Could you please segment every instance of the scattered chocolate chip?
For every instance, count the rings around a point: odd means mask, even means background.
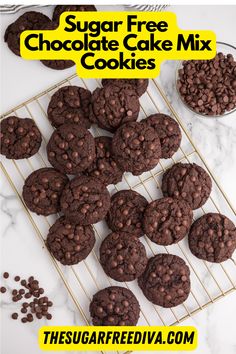
[[[6,288],[5,287],[1,287],[0,289],[1,293],[5,293],[6,292]]]
[[[18,318],[18,314],[17,313],[13,313],[11,317],[12,317],[12,319],[16,320]]]
[[[22,279],[24,280],[21,280],[21,284],[22,286],[26,286],[27,284],[26,280]]]
[[[21,323],[32,322],[34,319],[33,313],[39,319],[45,316],[48,320],[52,318],[52,314],[48,313],[48,308],[53,305],[52,301],[49,301],[48,297],[44,296],[40,297],[44,292],[44,288],[40,287],[39,281],[32,276],[27,279],[22,279],[20,283],[25,288],[29,290],[25,294],[25,289],[21,288],[19,289],[15,289],[11,290],[12,298],[12,302],[17,302],[23,299],[23,294],[26,300],[33,297],[33,301],[28,302],[26,301],[21,304],[20,312],[26,315],[26,317],[21,317]],[[3,285],[0,289],[0,293],[5,293],[7,289]],[[12,313],[11,317],[15,320],[19,317],[17,313]],[[9,276],[8,272],[3,273],[3,277],[7,279]],[[21,276],[15,276],[14,280],[19,281]]]
[[[32,322],[34,319],[32,314],[27,314],[27,318],[28,322]]]

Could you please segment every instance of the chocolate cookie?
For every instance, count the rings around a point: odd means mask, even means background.
[[[146,209],[144,215],[143,223],[145,232],[148,237],[154,242],[160,245],[170,245],[178,242],[183,239],[188,232],[190,228],[192,222],[193,214],[192,210],[188,204],[183,200],[179,199],[174,199],[167,197],[151,202]]]
[[[144,233],[143,227],[142,227],[144,211],[148,204],[147,200],[141,195],[135,191],[131,190],[123,190],[114,194],[111,198],[111,206],[107,215],[107,222],[109,227],[112,231],[129,233],[138,237],[142,236]]]
[[[154,168],[158,163],[161,156],[161,149],[160,140],[157,134],[153,128],[145,124],[138,122],[132,122],[123,125],[118,129],[114,135],[112,143],[112,147],[114,155],[117,161],[124,171],[133,173],[133,175],[139,175]]]
[[[9,49],[15,54],[19,56],[20,56],[20,35],[23,31],[28,30],[38,30],[42,28],[42,26],[51,21],[50,20],[46,15],[45,15],[39,12],[31,11],[27,12],[22,15],[14,22],[8,26],[5,32],[4,39],[5,42],[7,42]]]
[[[97,11],[95,6],[94,5],[90,5],[86,4],[88,5],[57,5],[54,10],[53,15],[53,21],[59,22],[59,19],[61,14],[66,11]]]
[[[95,144],[94,139],[90,132],[83,127],[76,124],[72,124],[68,123],[60,126],[59,128],[54,131],[47,145],[47,153],[49,162],[51,163],[53,167],[62,172],[68,174],[77,174],[87,169],[88,167],[93,161],[95,157]]]
[[[133,326],[137,324],[139,318],[140,312],[140,307],[138,301],[133,293],[128,289],[121,287],[116,286],[112,286],[99,291],[93,296],[92,301],[90,305],[90,312],[94,326],[99,326],[126,326]]]
[[[67,177],[63,174],[57,171],[52,168],[42,168],[35,171],[29,175],[25,181],[23,188],[23,198],[26,205],[31,211],[39,215],[47,216],[56,213],[60,211],[60,197],[63,190],[65,186],[69,181]]]
[[[91,176],[98,178],[102,181],[104,185],[115,184],[121,181],[122,179],[123,172],[117,164],[113,157],[112,151],[111,146],[112,148],[112,138],[104,136],[95,138],[95,142],[96,156],[93,162],[86,171],[86,175]]]
[[[67,69],[75,65],[74,61],[70,60],[53,60],[47,59],[49,60],[41,60],[41,63],[48,67],[52,69],[58,70],[62,70]],[[54,30],[58,27],[58,23],[50,21],[49,23],[45,23],[42,27],[41,29],[44,30]]]
[[[169,116],[164,114],[158,113],[159,114],[154,114],[148,117],[147,119],[143,120],[143,122],[154,128],[158,135],[160,139],[162,153],[161,157],[166,159],[172,157],[175,152],[179,149],[181,141],[182,136],[181,131],[178,124],[174,119]]]
[[[138,238],[130,234],[125,233],[121,232],[122,233],[112,233],[107,236],[103,241],[100,248],[100,261],[105,273],[113,279],[120,282],[131,281],[139,277],[144,271],[146,267],[147,263],[147,258],[145,248]]]
[[[53,255],[56,259],[64,265],[71,265],[76,264],[84,259],[88,256],[92,249],[95,243],[95,238],[93,229],[90,225],[86,226],[82,226],[77,223],[72,223],[62,216],[52,225],[47,236],[46,244],[49,250]]]
[[[95,123],[97,123],[100,127],[109,131],[114,132],[117,128],[123,124],[128,122],[132,122],[137,120],[140,108],[139,100],[138,96],[134,90],[130,85],[123,86],[115,84],[110,84],[102,88],[98,88],[94,91],[92,95],[90,116],[90,120]]]
[[[47,109],[48,118],[53,126],[57,128],[65,123],[73,123],[77,124],[86,128],[90,128],[91,124],[89,120],[89,108],[91,97],[91,92],[81,87],[73,86],[69,85],[61,88],[53,94]]]
[[[61,207],[63,212],[67,218],[73,222],[77,222],[81,225],[87,225],[96,223],[101,220],[105,217],[110,206],[110,196],[108,191],[101,181],[92,177],[81,176],[77,176],[72,180],[68,183],[63,191],[61,198]]]
[[[201,207],[207,200],[211,192],[212,185],[211,178],[203,168],[194,163],[193,164],[187,163],[176,163],[169,169],[164,173],[162,181],[162,189],[164,196],[168,196],[179,199],[183,199],[189,204],[192,209],[196,209]]]
[[[112,84],[113,83],[122,85],[127,84],[131,85],[134,89],[139,97],[143,95],[146,91],[148,86],[148,79],[102,79],[102,85],[105,86],[108,84]]]
[[[40,132],[35,123],[32,119],[26,118],[19,118],[15,116],[11,116],[2,120],[0,124],[0,153],[9,159],[21,159],[28,158],[32,156],[37,153],[41,145],[42,137]]]
[[[236,229],[234,223],[224,215],[216,213],[209,213],[204,215],[195,221],[192,226],[189,235],[189,246],[191,251],[196,257],[212,262],[220,263],[232,257],[232,255],[236,248]]]
[[[183,259],[175,255],[167,254],[159,254],[149,259],[146,269],[142,276],[138,279],[138,283],[144,294],[148,300],[157,305],[167,308],[176,306],[182,303],[187,299],[190,292],[190,272],[189,268]]]

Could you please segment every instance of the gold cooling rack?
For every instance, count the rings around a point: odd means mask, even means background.
[[[173,325],[181,322],[236,289],[236,261],[231,259],[221,264],[212,264],[195,258],[189,250],[186,238],[179,243],[168,247],[158,246],[145,237],[141,238],[146,248],[148,256],[162,252],[166,252],[176,254],[185,259],[191,270],[191,294],[184,304],[171,309],[164,309],[154,305],[147,301],[138,287],[136,281],[125,283],[117,283],[105,275],[99,263],[98,256],[100,243],[109,231],[103,221],[94,226],[97,240],[95,247],[87,259],[74,266],[65,267],[60,264],[50,255],[52,262],[60,276],[78,311],[78,322],[82,325],[91,325],[88,308],[90,300],[95,292],[104,287],[111,285],[122,285],[132,290],[140,301],[141,309],[139,325]],[[172,115],[178,122],[182,130],[182,140],[181,147],[172,159],[162,160],[154,170],[135,177],[130,174],[125,174],[122,181],[115,186],[108,186],[111,194],[118,190],[131,188],[142,194],[150,201],[161,197],[160,184],[163,172],[175,162],[195,162],[208,170],[213,182],[213,189],[211,195],[205,206],[194,212],[195,219],[207,212],[221,212],[235,221],[236,213],[217,181],[207,166],[205,161],[192,141],[181,120],[173,109],[159,85],[155,80],[150,80],[148,92],[141,97],[141,106],[140,119],[158,111]],[[11,115],[16,115],[20,117],[31,117],[40,128],[43,136],[43,142],[39,153],[27,160],[12,160],[2,159],[1,168],[11,186],[19,198],[38,236],[43,244],[50,226],[55,220],[57,216],[43,217],[30,213],[24,204],[21,195],[22,188],[25,178],[35,169],[49,165],[46,156],[46,144],[53,130],[48,121],[46,111],[51,95],[60,87],[71,84],[85,87],[93,91],[100,83],[96,80],[82,80],[75,74],[63,81],[5,113],[1,118]],[[96,136],[102,134],[102,130],[92,127],[92,133]]]

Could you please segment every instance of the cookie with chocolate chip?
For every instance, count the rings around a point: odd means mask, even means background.
[[[45,15],[42,13],[34,11],[28,11],[30,12],[26,12],[22,15],[14,22],[9,25],[5,31],[4,40],[7,44],[10,50],[15,54],[19,56],[20,56],[20,36],[23,31],[28,30],[40,30],[45,24],[50,23],[50,19]]]
[[[138,238],[130,234],[124,233],[112,233],[107,236],[103,241],[100,248],[100,261],[105,273],[113,279],[120,282],[127,281],[131,281],[139,277],[144,271],[146,267],[147,263],[147,257],[144,245],[140,241]]]
[[[143,122],[154,128],[158,135],[160,139],[162,153],[161,157],[166,159],[172,157],[175,152],[179,149],[181,141],[181,131],[178,124],[174,119],[167,115],[160,113],[150,115],[147,119],[143,120]]]
[[[32,119],[26,118],[19,118],[15,116],[11,116],[2,120],[0,124],[0,153],[9,159],[21,159],[28,158],[32,156],[37,153],[41,145],[42,137],[40,132],[35,123]]]
[[[86,171],[86,175],[95,177],[102,181],[106,185],[112,184],[116,184],[122,180],[123,172],[118,165],[113,156],[112,149],[112,138],[104,136],[99,137],[95,138],[95,144],[96,156],[93,162]]]
[[[54,131],[47,145],[47,153],[48,159],[52,166],[56,169],[63,173],[70,174],[78,174],[83,171],[87,169],[93,161],[95,157],[95,144],[94,139],[90,132],[83,127],[76,124],[72,124],[68,123],[60,126],[59,128]]]
[[[123,232],[131,234],[137,237],[141,237],[144,233],[143,226],[143,218],[145,209],[148,204],[147,200],[141,195],[135,191],[131,190],[121,190],[113,195],[111,198],[111,206],[107,215],[107,222],[109,227],[112,231],[119,232]]]
[[[117,161],[123,170],[127,172],[131,172],[135,175],[139,175],[154,168],[158,163],[161,156],[161,147],[160,140],[157,134],[153,128],[147,125],[140,122],[131,122],[123,125],[118,129],[114,135],[112,143],[112,147],[114,155]]]
[[[174,199],[169,197],[166,197],[152,202],[149,204],[145,211],[143,220],[144,230],[147,236],[154,242],[160,245],[170,245],[178,242],[184,238],[188,232],[190,228],[192,222],[193,214],[192,210],[188,204],[183,200]]]
[[[95,243],[95,237],[93,229],[91,225],[83,226],[76,223],[72,223],[62,216],[50,227],[48,235],[47,234],[46,244],[49,250],[56,259],[64,265],[71,265],[76,264],[80,262],[87,257],[93,248]]]
[[[154,304],[167,308],[173,307],[183,303],[188,298],[190,291],[190,272],[189,268],[183,259],[175,255],[169,254],[159,254],[149,259],[146,269],[142,276],[138,279],[138,283],[146,298]]]
[[[59,172],[52,168],[42,168],[35,171],[29,175],[25,181],[23,188],[23,198],[26,205],[31,211],[39,215],[47,216],[56,213],[60,211],[60,200],[61,194],[65,186],[69,181],[67,176]]]
[[[56,60],[50,59],[46,59],[48,60],[41,60],[41,63],[47,67],[51,69],[58,70],[62,70],[67,69],[75,65],[75,62],[71,60],[62,60],[60,59]],[[43,30],[53,30],[57,29],[58,25],[58,23],[50,21],[50,22],[44,24],[41,28]]]
[[[109,131],[113,132],[124,123],[136,121],[137,120],[140,108],[139,100],[138,96],[131,85],[126,85],[125,86],[114,84],[109,84],[102,88],[98,88],[93,92],[91,101],[90,120],[93,122],[98,124],[98,126]]]
[[[212,182],[210,177],[206,171],[201,167],[194,163],[176,163],[169,169],[164,173],[162,181],[162,191],[165,196],[167,196],[179,199],[183,199],[189,204],[192,209],[196,209],[201,207],[206,202],[210,195],[212,187]]]
[[[132,86],[136,92],[139,97],[143,95],[146,91],[148,86],[148,79],[102,79],[102,85],[105,86],[113,83],[123,85],[127,84]]]
[[[54,8],[53,17],[52,16],[53,21],[59,22],[60,17],[63,12],[68,11],[97,11],[95,6],[94,5],[90,5],[86,4],[88,5],[58,5]]]
[[[207,213],[195,221],[192,226],[189,235],[189,246],[192,253],[197,257],[205,260],[211,262],[219,263],[225,261],[231,257],[236,248],[236,229],[234,223],[230,219],[223,215],[218,213]]]
[[[91,124],[89,120],[89,108],[91,97],[91,92],[88,90],[81,87],[69,85],[61,88],[54,93],[49,103],[47,111],[48,118],[52,125],[57,128],[65,123],[72,123],[77,124],[86,128],[90,128]]]
[[[62,212],[64,213],[67,218],[73,222],[77,222],[81,225],[87,225],[96,223],[101,220],[105,218],[110,206],[110,196],[108,191],[101,181],[97,179],[92,177],[82,176],[77,176],[68,183],[64,189],[60,200]]]
[[[140,306],[138,301],[133,293],[129,289],[117,286],[113,286],[105,288],[99,291],[94,295],[91,303],[89,308],[92,319],[93,325],[98,326],[135,326],[138,321],[140,313]]]

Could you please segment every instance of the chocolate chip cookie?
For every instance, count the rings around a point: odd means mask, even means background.
[[[67,184],[62,194],[60,204],[61,202],[61,208],[66,217],[73,222],[77,222],[81,225],[87,225],[96,223],[101,220],[105,218],[110,206],[110,196],[108,191],[101,181],[95,178],[91,177],[81,176],[77,176]]]
[[[211,192],[212,185],[211,178],[203,168],[196,164],[184,163],[178,163],[174,165],[164,173],[162,181],[162,189],[164,196],[168,196],[179,199],[183,199],[189,204],[192,209],[196,209],[204,205],[208,198]]]
[[[32,119],[26,118],[19,118],[15,116],[11,116],[2,120],[0,124],[0,153],[9,159],[21,159],[28,158],[32,156],[37,153],[41,145],[42,137],[40,132],[35,123]]]
[[[70,174],[77,174],[87,169],[93,161],[95,157],[95,142],[93,137],[90,132],[83,127],[76,124],[72,124],[68,123],[60,126],[59,128],[54,131],[47,145],[47,151],[48,159],[52,166],[63,173]]]
[[[112,233],[107,236],[103,241],[100,248],[100,261],[105,273],[113,279],[120,282],[127,281],[131,281],[139,277],[144,271],[146,267],[147,263],[147,258],[145,248],[138,238],[130,234],[124,233]]]
[[[112,84],[113,83],[122,85],[127,84],[131,85],[134,89],[139,97],[143,95],[146,91],[148,86],[148,79],[102,79],[102,85],[105,86],[108,84]]]
[[[31,211],[39,215],[47,216],[56,213],[60,211],[60,197],[63,190],[65,186],[69,181],[67,176],[57,171],[52,168],[42,168],[35,171],[29,175],[25,181],[23,188],[23,198],[26,205]]]
[[[90,225],[86,226],[82,226],[77,223],[72,223],[62,216],[52,225],[47,236],[46,243],[49,250],[53,255],[56,259],[64,265],[71,265],[76,264],[84,259],[88,256],[92,249],[95,243],[95,238],[93,229]]]
[[[73,86],[69,85],[61,88],[53,94],[47,109],[48,118],[52,125],[57,128],[65,123],[73,123],[77,124],[86,128],[90,128],[91,124],[89,120],[89,108],[91,97],[91,92],[83,87]]]
[[[75,65],[74,61],[70,60],[59,60],[61,59],[56,60],[50,59],[46,59],[48,60],[41,60],[41,63],[48,67],[52,69],[58,70],[62,70],[67,69]],[[50,21],[49,23],[45,23],[42,27],[41,29],[44,30],[54,30],[58,27],[58,23]]]
[[[97,123],[99,127],[107,130],[113,132],[121,125],[128,122],[132,122],[137,120],[140,108],[139,100],[138,96],[131,85],[122,86],[115,84],[109,84],[102,88],[98,88],[93,92],[91,102],[90,119],[93,123]]]
[[[90,312],[94,326],[99,326],[133,326],[137,324],[139,318],[140,312],[140,308],[139,303],[134,294],[128,289],[122,287],[114,286],[109,287],[99,291],[94,295],[92,301],[90,305]]]
[[[145,124],[138,122],[131,122],[123,125],[118,129],[114,135],[112,143],[112,147],[114,155],[117,161],[124,171],[133,173],[133,175],[139,175],[154,168],[158,163],[161,156],[161,149],[160,140],[157,134],[153,128]]]
[[[131,190],[123,190],[114,194],[111,198],[111,206],[107,215],[107,222],[109,227],[112,231],[129,233],[138,237],[142,236],[144,233],[142,222],[143,224],[143,219],[144,211],[148,204],[147,200],[141,195],[135,191]]]
[[[88,5],[57,5],[54,10],[53,15],[53,21],[59,22],[60,15],[64,12],[67,11],[97,11],[95,6],[94,5],[90,5],[86,4]]]
[[[96,156],[93,162],[86,171],[86,175],[95,177],[102,181],[104,185],[116,184],[122,180],[123,171],[120,168],[114,159],[112,151],[112,138],[104,136],[95,138],[95,144]]]
[[[28,30],[40,30],[46,23],[50,22],[50,19],[45,15],[39,12],[33,11],[29,11],[20,16],[17,20],[8,26],[5,32],[4,39],[4,41],[8,43],[7,44],[10,50],[15,54],[19,56],[20,56],[20,35],[23,31]]]
[[[161,157],[166,159],[172,157],[175,152],[179,149],[181,142],[182,134],[181,136],[181,131],[178,124],[174,119],[169,116],[165,114],[158,113],[150,116],[147,119],[143,120],[143,122],[154,128],[158,135],[160,139],[162,153]]]
[[[191,251],[196,257],[212,262],[220,263],[232,257],[232,255],[236,248],[236,229],[234,223],[224,215],[216,213],[209,213],[204,215],[195,221],[192,226],[189,235],[189,246]]]
[[[149,259],[146,269],[142,276],[138,279],[138,283],[144,294],[148,300],[157,305],[167,308],[176,306],[182,303],[187,299],[190,292],[190,272],[189,268],[183,259],[175,255],[167,254],[159,254]]]
[[[184,200],[167,197],[151,202],[146,209],[144,215],[144,220],[143,222],[145,234],[154,242],[160,245],[170,245],[178,242],[184,238],[188,232],[190,228],[192,222],[193,214],[192,210],[188,204]]]

